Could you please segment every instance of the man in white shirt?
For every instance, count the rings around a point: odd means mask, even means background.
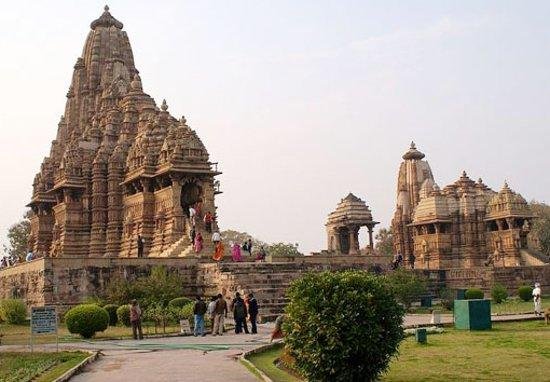
[[[28,262],[33,260],[34,259],[34,255],[32,251],[29,251],[26,256],[26,261]]]
[[[220,233],[216,231],[212,235],[212,240],[215,245],[219,242],[221,241],[221,237]]]
[[[192,206],[190,206],[189,209],[189,216],[192,226],[195,226],[195,221],[196,211],[194,207]]]
[[[535,283],[535,287],[532,292],[533,299],[534,303],[535,313],[538,317],[538,315],[542,315],[542,300],[541,296],[542,296],[540,285],[540,283]]]

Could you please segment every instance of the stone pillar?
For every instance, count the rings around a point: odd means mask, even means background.
[[[369,242],[369,248],[370,248],[372,252],[374,248],[373,241],[373,226],[368,226]]]

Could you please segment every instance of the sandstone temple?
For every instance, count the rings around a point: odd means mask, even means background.
[[[100,295],[111,281],[121,278],[131,281],[150,273],[153,266],[162,266],[182,276],[185,296],[222,293],[229,297],[236,291],[254,291],[263,316],[272,318],[281,313],[286,303],[285,291],[291,282],[306,272],[333,271],[344,269],[364,269],[378,272],[387,268],[389,257],[377,254],[373,247],[373,229],[377,225],[367,204],[351,193],[341,200],[326,222],[327,249],[309,256],[268,257],[266,262],[214,262],[210,232],[218,229],[215,218],[210,231],[200,218],[208,212],[216,217],[215,195],[220,194],[217,163],[211,162],[206,148],[184,118],[177,119],[170,115],[166,101],[159,105],[145,92],[133,58],[132,48],[122,23],[113,17],[106,6],[102,15],[93,21],[81,55],[76,61],[63,115],[49,153],[34,180],[30,205],[32,212],[29,245],[38,258],[0,270],[0,298],[22,298],[30,306],[54,305],[62,312],[90,296]],[[457,182],[440,189],[424,156],[413,144],[403,157],[398,176],[397,208],[392,223],[396,251],[428,277],[434,294],[443,286],[449,288],[479,287],[487,291],[497,281],[512,289],[525,283],[542,282],[543,288],[550,287],[550,266],[530,247],[529,233],[533,217],[525,200],[506,185],[497,193],[480,181],[474,182],[464,173]],[[203,234],[205,246],[201,254],[192,252],[191,237],[195,230]],[[359,243],[359,229],[366,226],[369,242],[363,249]]]
[[[397,188],[397,206],[392,222],[395,252],[402,254],[408,265],[423,269],[473,268],[482,266],[507,267],[537,265],[544,265],[548,261],[537,253],[536,248],[530,247],[528,238],[532,221],[534,217],[525,199],[519,194],[511,190],[506,182],[498,193],[485,185],[481,179],[473,182],[464,171],[457,181],[441,189],[436,183],[429,165],[422,153],[412,143],[410,148],[404,155],[399,170]]]
[[[122,23],[113,17],[106,6],[104,13],[92,23],[81,56],[76,60],[64,112],[58,125],[56,138],[52,143],[49,156],[45,158],[33,184],[30,246],[36,255],[48,257],[78,257],[82,256],[137,257],[138,234],[143,240],[143,255],[147,257],[164,256],[181,256],[190,244],[189,206],[200,205],[203,213],[209,211],[215,215],[215,194],[219,192],[214,177],[219,174],[216,164],[210,162],[208,152],[195,131],[189,127],[184,117],[177,119],[170,115],[166,101],[159,106],[144,90],[134,60],[131,45]],[[175,243],[179,251],[172,250]],[[205,237],[208,244],[211,238]]]

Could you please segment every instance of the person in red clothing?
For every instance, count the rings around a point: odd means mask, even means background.
[[[204,219],[205,229],[208,233],[212,233],[212,224],[214,219],[212,213],[209,211],[208,210],[204,216]]]

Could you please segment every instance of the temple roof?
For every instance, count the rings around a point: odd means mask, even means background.
[[[123,29],[123,24],[112,16],[109,12],[109,6],[105,5],[103,14],[97,19],[93,21],[90,25],[91,29],[94,30],[98,27],[101,26],[105,27],[109,27],[113,26],[119,29]]]
[[[417,150],[414,141],[412,141],[409,150],[401,157],[405,160],[420,160],[424,158],[425,154]]]
[[[373,221],[371,211],[365,202],[350,192],[346,197],[341,200],[336,209],[336,210],[329,214],[328,218],[327,225],[344,225],[351,224],[363,226],[364,225],[373,225],[378,224],[378,222]]]
[[[507,182],[505,182],[501,190],[491,198],[487,206],[486,212],[487,214],[487,220],[509,217],[532,217],[533,215],[526,200],[519,194],[510,189]]]

